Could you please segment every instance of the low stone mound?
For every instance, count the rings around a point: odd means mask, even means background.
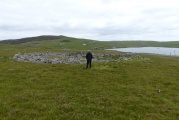
[[[22,62],[30,62],[44,64],[81,64],[86,63],[85,53],[80,52],[68,53],[62,53],[50,52],[47,52],[43,53],[27,53],[23,54],[19,53],[14,55],[13,59]],[[148,58],[143,58],[140,56],[133,53],[129,53],[111,54],[94,54],[93,52],[93,62],[118,62],[124,60],[126,61],[135,59],[148,60],[150,59]]]

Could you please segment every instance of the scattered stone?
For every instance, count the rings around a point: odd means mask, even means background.
[[[81,64],[86,63],[86,59],[85,57],[86,53],[80,52],[69,53],[65,53],[49,52],[48,51],[44,53],[27,53],[23,54],[19,53],[14,55],[13,59],[22,62],[30,62],[44,64]],[[143,58],[140,56],[133,53],[122,53],[118,54],[93,54],[93,62],[112,62],[129,61],[134,59],[149,60],[151,59],[147,58]]]

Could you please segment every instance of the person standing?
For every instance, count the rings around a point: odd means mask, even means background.
[[[88,68],[88,64],[91,69],[91,64],[93,57],[92,53],[88,50],[87,54],[86,55],[87,64],[86,65],[86,69]]]

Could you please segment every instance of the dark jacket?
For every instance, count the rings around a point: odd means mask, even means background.
[[[88,60],[92,60],[93,57],[91,52],[88,52],[86,55],[86,59]]]

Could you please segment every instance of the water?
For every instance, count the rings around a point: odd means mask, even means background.
[[[109,49],[111,50],[115,50],[123,52],[127,52],[138,53],[148,53],[153,54],[166,55],[175,56],[179,56],[179,48],[173,48],[159,47],[140,47],[136,48],[121,48]]]

